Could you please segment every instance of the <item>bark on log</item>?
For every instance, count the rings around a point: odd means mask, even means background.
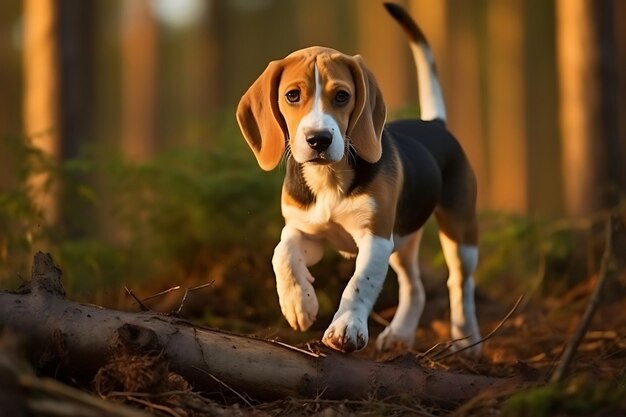
[[[32,281],[16,293],[0,292],[0,328],[12,328],[26,337],[29,355],[35,363],[42,363],[45,358],[56,357],[59,368],[78,380],[90,381],[100,367],[106,363],[115,339],[120,337],[137,347],[138,351],[161,351],[168,359],[171,370],[183,376],[196,390],[213,392],[220,389],[220,382],[251,398],[260,399],[276,399],[286,397],[344,399],[383,398],[402,395],[437,403],[457,403],[471,398],[480,391],[489,387],[509,385],[511,380],[472,375],[465,375],[424,369],[412,363],[374,362],[339,353],[331,352],[325,355],[310,354],[275,342],[199,327],[177,318],[148,312],[122,312],[66,300],[61,282],[61,272],[48,254],[39,253],[35,256],[32,273]]]

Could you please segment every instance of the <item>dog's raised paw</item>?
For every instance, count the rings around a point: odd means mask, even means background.
[[[368,344],[368,335],[367,322],[353,313],[346,312],[338,316],[336,315],[333,321],[325,333],[322,340],[325,345],[336,350],[347,353],[363,349]]]
[[[277,285],[278,294],[282,313],[294,330],[306,331],[315,322],[319,307],[318,301],[313,287],[308,281],[300,284],[294,282],[290,285]]]

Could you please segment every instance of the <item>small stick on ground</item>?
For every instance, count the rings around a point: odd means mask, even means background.
[[[176,286],[175,286],[155,294],[144,298],[143,299],[142,301],[145,302],[158,297],[168,294],[171,292],[176,291],[180,289],[180,286],[178,285]]]
[[[200,285],[195,287],[189,288],[186,289],[180,304],[178,308],[173,314],[173,315],[178,317],[181,313],[187,299],[189,293],[195,291],[208,287],[212,286],[216,280],[212,280],[211,282]]]
[[[613,220],[610,214],[605,225],[605,246],[598,274],[598,279],[594,289],[587,305],[579,326],[567,345],[562,355],[550,380],[551,383],[558,383],[562,381],[566,375],[572,360],[581,342],[588,330],[589,326],[597,308],[600,303],[602,290],[606,281],[612,257],[612,252]]]
[[[509,312],[495,328],[488,334],[484,337],[478,341],[455,351],[453,351],[438,357],[436,356],[432,359],[439,361],[454,355],[475,346],[484,342],[493,336],[497,332],[516,310],[524,298],[524,293],[518,299],[512,308]]]
[[[136,302],[139,306],[141,311],[151,311],[150,308],[145,305],[142,300],[137,297],[133,291],[126,286],[124,286],[124,288],[128,295],[130,295]]]
[[[194,368],[207,375],[221,385],[222,385],[238,397],[249,407],[253,409],[255,408],[243,395],[218,378],[212,374],[204,370],[197,367],[194,367]]]
[[[51,406],[62,404],[62,401],[68,401],[68,404],[77,406],[88,407],[87,411],[91,411],[90,415],[113,415],[123,417],[147,417],[148,413],[138,410],[133,409],[124,405],[106,401],[82,391],[68,386],[49,378],[39,378],[33,375],[24,374],[19,376],[19,382],[20,386],[28,390],[33,390],[38,392],[42,395],[48,395],[58,397],[58,401],[49,401],[45,403],[39,402],[39,411],[46,412],[46,406]]]
[[[213,286],[215,280],[213,280],[209,282],[195,287],[189,288],[189,291],[194,291],[199,290],[204,288]]]
[[[434,361],[436,356],[441,355],[450,350],[455,343],[464,340],[469,339],[470,335],[450,340],[443,342],[439,342],[424,352],[417,355],[418,358],[425,358],[431,361]]]
[[[326,355],[322,353],[317,353],[310,350],[301,349],[299,348],[277,340],[273,340],[272,342],[278,344],[287,348],[292,349],[305,354],[316,358],[321,357],[326,357]]]
[[[151,411],[153,410],[157,410],[170,415],[173,417],[184,417],[175,411],[171,408],[160,404],[156,404],[142,399],[131,396],[127,396],[126,399],[133,402],[140,404],[144,406]]]

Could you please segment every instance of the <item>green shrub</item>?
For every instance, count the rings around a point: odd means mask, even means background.
[[[60,167],[34,160],[34,152],[25,141],[13,141],[12,151],[18,172],[13,187],[0,191],[0,270],[2,277],[21,275],[28,277],[31,254],[36,250],[51,252],[64,271],[65,280],[69,290],[91,291],[101,286],[166,277],[172,283],[207,270],[207,263],[216,262],[233,250],[261,251],[273,246],[280,233],[281,221],[279,204],[280,172],[265,174],[259,169],[243,141],[226,138],[217,143],[212,150],[197,147],[171,150],[161,153],[148,163],[136,164],[125,161],[120,155],[95,148],[86,150],[81,157],[66,161]],[[61,223],[54,226],[43,224],[41,215],[30,201],[27,179],[34,171],[49,172],[53,181],[62,185],[61,202]]]

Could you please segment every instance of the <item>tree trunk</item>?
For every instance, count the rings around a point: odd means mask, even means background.
[[[123,3],[122,44],[122,119],[121,123],[122,151],[131,161],[144,162],[152,157],[156,151],[155,140],[155,90],[157,50],[157,27],[151,8],[151,2],[147,0],[131,0]]]
[[[616,90],[617,100],[617,129],[618,149],[616,157],[620,162],[626,160],[626,27],[623,23],[626,16],[626,2],[620,1],[614,1],[613,27],[615,28],[615,52],[616,56],[615,71],[617,75],[617,86]],[[626,194],[626,164],[621,163],[617,181],[619,188],[623,194]]]
[[[525,48],[524,52],[526,63],[524,70],[525,110],[525,122],[527,145],[529,194],[528,207],[530,216],[538,214],[552,216],[563,215],[563,185],[561,161],[561,148],[559,140],[557,100],[556,48],[554,36],[555,25],[554,10],[554,2],[542,0],[528,0],[524,2]]]
[[[14,47],[14,39],[10,36],[0,36],[0,86],[1,92],[0,96],[0,189],[7,190],[16,185],[19,179],[18,170],[18,164],[15,160],[15,152],[11,151],[9,144],[18,138],[19,132],[23,132],[22,109],[22,82],[14,82],[21,79],[22,67],[20,60],[22,51]],[[0,27],[6,28],[10,27],[20,18],[22,11],[22,4],[17,2],[3,2],[0,6]]]
[[[32,145],[54,165],[68,159],[77,157],[84,142],[90,139],[91,113],[91,35],[92,23],[91,3],[78,0],[26,0],[24,4],[24,120],[25,132]],[[62,195],[60,185],[50,177],[51,167],[45,166],[43,172],[34,174],[29,180],[33,202],[41,211],[45,220],[50,224],[62,223],[70,234],[76,235],[84,233],[76,219],[76,213],[70,213],[68,201],[80,204],[80,200],[69,194]],[[84,214],[89,210],[83,205],[77,212]]]
[[[607,182],[607,165],[606,144],[602,128],[602,103],[600,71],[601,46],[598,41],[597,15],[598,3],[585,0],[557,0],[556,5],[557,35],[557,49],[561,138],[566,213],[573,216],[587,215],[603,207],[603,199]]]
[[[55,161],[60,158],[59,93],[59,59],[57,39],[58,3],[54,0],[24,0],[24,7],[24,114],[24,124],[25,132],[32,145],[45,156]],[[33,174],[29,179],[33,202],[40,211],[47,222],[54,223],[58,218],[58,204],[56,190],[49,187],[50,176],[48,172]]]
[[[93,55],[93,31],[94,25],[93,2],[81,0],[61,0],[57,2],[59,11],[57,37],[59,48],[59,109],[60,157],[61,161],[68,161],[80,157],[87,144],[94,142],[92,125],[93,89],[92,71]],[[91,233],[93,226],[94,208],[93,203],[80,196],[81,191],[74,184],[86,183],[91,185],[92,181],[85,172],[67,171],[64,175],[58,199],[59,215],[58,221],[62,224],[68,236],[82,237]]]
[[[527,139],[525,129],[524,105],[525,101],[524,82],[524,47],[523,4],[521,0],[500,1],[496,0],[488,0],[487,5],[488,44],[490,59],[490,65],[488,81],[488,91],[489,119],[487,125],[489,147],[490,207],[514,213],[525,213],[528,208],[528,170]]]
[[[365,398],[375,396],[381,398],[401,395],[438,403],[452,404],[469,399],[485,388],[507,385],[512,381],[473,375],[462,375],[424,369],[412,363],[400,362],[377,363],[334,352],[311,353],[279,343],[199,327],[173,317],[151,313],[138,313],[114,311],[91,305],[83,305],[66,300],[61,282],[61,271],[54,265],[50,255],[39,253],[35,256],[31,282],[19,293],[0,293],[0,328],[10,327],[26,336],[30,358],[41,364],[44,358],[56,357],[55,372],[63,372],[76,381],[90,381],[112,352],[114,341],[122,339],[142,351],[161,352],[169,361],[171,370],[181,375],[198,390],[215,391],[221,383],[255,399],[273,399],[288,396],[343,399]]]

